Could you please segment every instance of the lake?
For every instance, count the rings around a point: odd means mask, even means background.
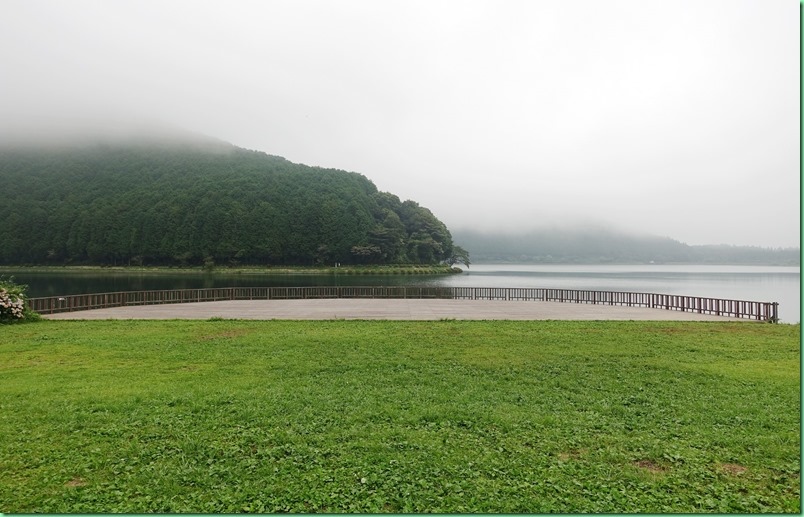
[[[469,271],[440,281],[440,285],[494,287],[535,287],[657,293],[767,302],[778,302],[780,320],[787,323],[800,322],[800,267],[750,266],[670,265],[507,265],[473,265]]]
[[[29,285],[28,294],[33,297],[102,292],[223,287],[356,285],[407,285],[493,287],[534,287],[658,293],[779,303],[780,320],[787,323],[800,322],[800,267],[680,265],[559,265],[477,264],[458,275],[279,275],[215,273],[175,273],[77,272],[64,273],[52,272],[22,273],[0,269],[0,276],[14,276],[16,282]]]

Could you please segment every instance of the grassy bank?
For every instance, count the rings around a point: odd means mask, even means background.
[[[6,274],[48,272],[71,273],[144,273],[154,274],[165,273],[197,273],[251,274],[302,275],[306,274],[317,275],[327,274],[350,275],[404,275],[453,274],[462,272],[461,268],[440,264],[438,265],[358,265],[334,267],[327,266],[217,266],[210,268],[200,266],[196,267],[101,266],[0,266],[0,272]]]
[[[0,512],[438,512],[800,512],[800,326],[741,323],[677,323],[593,322],[138,321],[50,322],[0,327]]]

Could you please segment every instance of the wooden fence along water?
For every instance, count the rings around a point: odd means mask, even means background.
[[[332,286],[328,287],[246,287],[135,291],[30,298],[28,302],[31,309],[42,314],[126,306],[235,300],[279,300],[335,298],[369,298],[483,300],[510,300],[598,304],[673,310],[773,322],[778,322],[778,303],[749,301],[649,293],[534,288],[431,287],[402,286],[373,287]]]

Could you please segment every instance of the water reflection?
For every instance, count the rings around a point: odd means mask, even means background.
[[[419,285],[443,276],[423,275],[341,275],[337,274],[321,275],[306,274],[294,275],[239,274],[215,273],[129,273],[117,271],[101,272],[76,272],[64,273],[52,272],[18,273],[6,270],[0,270],[2,276],[14,276],[16,282],[29,285],[28,293],[32,297],[37,297],[106,292],[201,288],[240,287],[338,286],[366,285],[370,286]]]

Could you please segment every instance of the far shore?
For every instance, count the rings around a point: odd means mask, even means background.
[[[197,274],[248,274],[271,275],[320,275],[324,274],[353,275],[408,275],[457,274],[462,272],[461,268],[443,264],[439,265],[412,265],[366,265],[330,266],[216,266],[211,268],[202,266],[94,266],[90,265],[84,266],[71,265],[65,266],[0,266],[0,276],[4,273],[94,273],[127,273],[172,274],[180,273]]]

